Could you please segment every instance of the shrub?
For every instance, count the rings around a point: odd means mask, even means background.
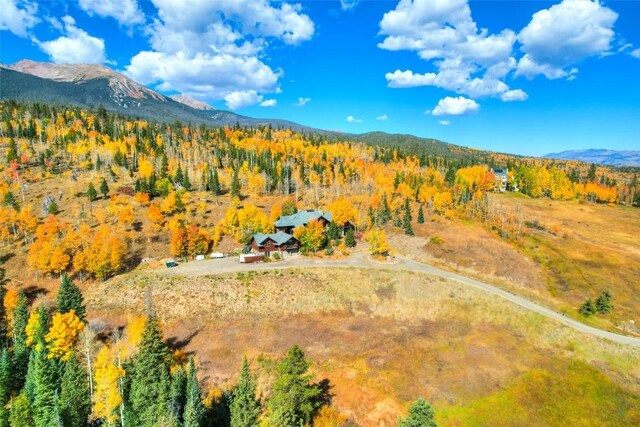
[[[594,314],[596,313],[596,307],[592,299],[588,298],[580,307],[578,311],[581,315],[585,317],[589,317]]]
[[[59,209],[57,204],[54,202],[52,202],[48,205],[47,210],[47,211],[49,214],[56,215],[59,213]]]
[[[444,241],[440,236],[436,235],[435,235],[431,237],[430,240],[431,243],[436,245],[440,245],[444,243]]]

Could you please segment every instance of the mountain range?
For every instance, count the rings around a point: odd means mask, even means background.
[[[543,156],[547,158],[566,160],[575,160],[590,163],[613,166],[640,166],[640,151],[635,151],[625,150],[621,151],[602,149],[585,149],[583,150],[574,150],[564,151],[557,153],[551,153]]]
[[[134,117],[162,122],[179,122],[217,126],[239,125],[253,127],[270,125],[275,128],[289,128],[299,132],[310,132],[340,139],[356,140],[375,145],[393,145],[401,147],[419,146],[429,154],[447,156],[455,158],[476,156],[489,153],[447,143],[434,139],[417,137],[412,135],[390,134],[382,132],[371,132],[363,134],[350,134],[313,128],[281,119],[254,118],[223,110],[218,110],[203,102],[184,95],[166,96],[140,84],[108,67],[95,64],[61,64],[31,61],[25,59],[11,65],[0,64],[0,99],[13,99],[21,101],[68,105],[92,109],[102,106],[108,111]],[[544,157],[621,166],[640,166],[640,151],[583,150],[548,154]]]
[[[139,118],[170,123],[177,121],[214,126],[240,125],[252,127],[270,125],[275,128],[289,128],[299,132],[310,132],[340,139],[356,140],[372,144],[392,144],[402,147],[419,145],[430,154],[445,155],[452,157],[463,157],[477,155],[478,151],[429,138],[422,138],[410,135],[389,134],[382,132],[373,132],[362,134],[351,134],[317,129],[280,119],[269,119],[253,118],[222,110],[217,110],[205,103],[183,95],[175,95],[168,97],[140,84],[108,67],[94,64],[60,64],[23,60],[11,65],[0,64],[0,99],[11,99],[22,101],[77,106],[90,109],[95,109],[102,106],[108,111]]]
[[[290,128],[296,131],[321,131],[284,120],[253,118],[222,110],[216,110],[204,103],[181,95],[171,98],[158,93],[136,82],[108,67],[94,64],[58,64],[23,60],[11,65],[0,64],[0,99],[13,99],[23,101],[70,105],[93,109],[103,106],[107,111],[162,122],[173,122],[177,121],[220,126],[239,124],[243,126],[262,126],[267,125]]]

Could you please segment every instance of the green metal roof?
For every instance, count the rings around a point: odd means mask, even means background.
[[[326,211],[309,209],[309,210],[300,211],[295,214],[286,216],[281,216],[275,223],[276,227],[294,227],[304,226],[312,220],[316,220],[322,217],[331,223],[332,218],[332,214]]]
[[[273,241],[278,246],[282,245],[286,243],[290,240],[295,238],[291,235],[285,232],[279,231],[279,232],[271,234],[256,233],[253,238],[260,247],[269,239]]]

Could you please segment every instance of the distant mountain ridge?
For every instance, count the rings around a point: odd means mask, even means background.
[[[158,93],[105,66],[93,64],[57,64],[24,60],[11,65],[0,64],[0,99],[13,99],[21,101],[77,106],[82,108],[95,109],[102,105],[107,111],[162,122],[171,122],[180,121],[185,123],[204,124],[212,126],[223,126],[239,124],[243,126],[268,126],[290,128],[299,132],[332,133],[315,129],[285,120],[253,118],[222,110],[196,108]]]
[[[542,157],[548,158],[566,160],[575,160],[590,163],[612,166],[640,166],[640,151],[624,150],[620,151],[604,149],[585,149],[581,150],[571,150],[548,154]]]

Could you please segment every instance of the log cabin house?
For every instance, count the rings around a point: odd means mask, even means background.
[[[268,234],[258,233],[253,236],[249,244],[253,252],[260,253],[270,257],[271,253],[287,254],[298,253],[300,246],[300,242],[293,235],[280,231],[276,232],[278,233]]]

